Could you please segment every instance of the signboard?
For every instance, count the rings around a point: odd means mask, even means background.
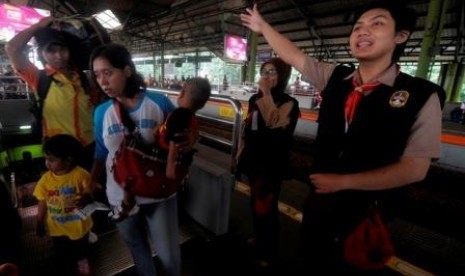
[[[247,39],[240,36],[226,34],[225,36],[224,45],[224,54],[225,58],[235,61],[247,61]]]
[[[0,4],[0,42],[7,42],[19,32],[29,27],[37,22],[44,17],[50,16],[50,11],[41,9],[34,8],[26,6],[15,6],[7,4]]]
[[[267,61],[272,58],[272,51],[270,50],[259,50],[257,53],[257,61],[262,63]]]

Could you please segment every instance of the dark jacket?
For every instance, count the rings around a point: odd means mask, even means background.
[[[253,95],[249,100],[249,106],[248,115],[245,121],[244,132],[245,146],[239,160],[238,170],[243,173],[248,174],[264,174],[262,173],[272,174],[281,177],[289,173],[290,157],[289,156],[293,141],[293,135],[300,113],[298,102],[287,94],[281,93],[276,95],[272,94],[274,102],[279,106],[290,101],[294,103],[293,108],[290,113],[290,123],[284,128],[268,128],[263,118],[259,112],[257,118],[257,130],[252,130],[252,114],[258,110],[256,102],[259,98],[260,94]]]
[[[442,106],[444,102],[444,92],[442,88],[428,81],[401,73],[397,77],[393,88],[382,84],[361,100],[354,118],[346,133],[345,120],[344,107],[347,96],[353,89],[352,80],[346,78],[354,69],[343,66],[337,66],[322,94],[323,99],[318,119],[318,131],[315,143],[315,149],[313,172],[332,173],[355,173],[382,167],[396,162],[400,159],[407,144],[411,128],[415,121],[418,113],[433,93],[438,93]],[[368,205],[376,200],[393,202],[401,193],[404,188],[376,191],[345,190],[329,194],[320,194],[310,193],[306,208],[313,216],[332,218],[334,228],[350,230],[360,217],[364,216]],[[394,102],[399,94],[403,95],[405,106]]]

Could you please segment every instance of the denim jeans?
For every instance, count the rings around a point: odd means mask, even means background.
[[[138,273],[142,276],[150,276],[157,275],[150,245],[150,239],[154,249],[157,253],[163,270],[167,276],[179,276],[181,269],[181,255],[180,248],[177,203],[177,196],[174,196],[164,201],[155,203],[140,205],[140,211],[136,214],[128,217],[122,221],[117,223],[117,227],[130,250]]]

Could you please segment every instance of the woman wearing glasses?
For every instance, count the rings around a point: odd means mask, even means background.
[[[244,122],[243,141],[238,160],[238,175],[244,175],[248,177],[248,181],[251,188],[251,208],[253,217],[254,237],[248,240],[248,244],[256,246],[258,254],[256,264],[261,267],[267,267],[276,262],[278,255],[278,201],[282,181],[289,174],[290,160],[289,155],[293,139],[293,135],[300,113],[297,100],[285,93],[291,73],[291,67],[278,58],[273,58],[263,64],[260,71],[259,91],[250,98],[247,116]]]

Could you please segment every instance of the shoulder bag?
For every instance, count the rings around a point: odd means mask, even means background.
[[[387,227],[383,221],[380,213],[375,206],[375,202],[368,207],[367,214],[361,221],[348,235],[345,240],[344,247],[344,258],[347,264],[362,270],[371,270],[382,269],[394,254],[394,246]]]
[[[115,181],[127,191],[133,195],[154,198],[165,198],[173,194],[179,190],[182,184],[184,179],[181,175],[175,179],[168,179],[166,176],[166,167],[167,151],[154,144],[148,145],[144,143],[140,134],[134,123],[119,102],[115,100],[114,105],[120,119],[123,124],[128,130],[122,142],[113,159],[112,171]]]

